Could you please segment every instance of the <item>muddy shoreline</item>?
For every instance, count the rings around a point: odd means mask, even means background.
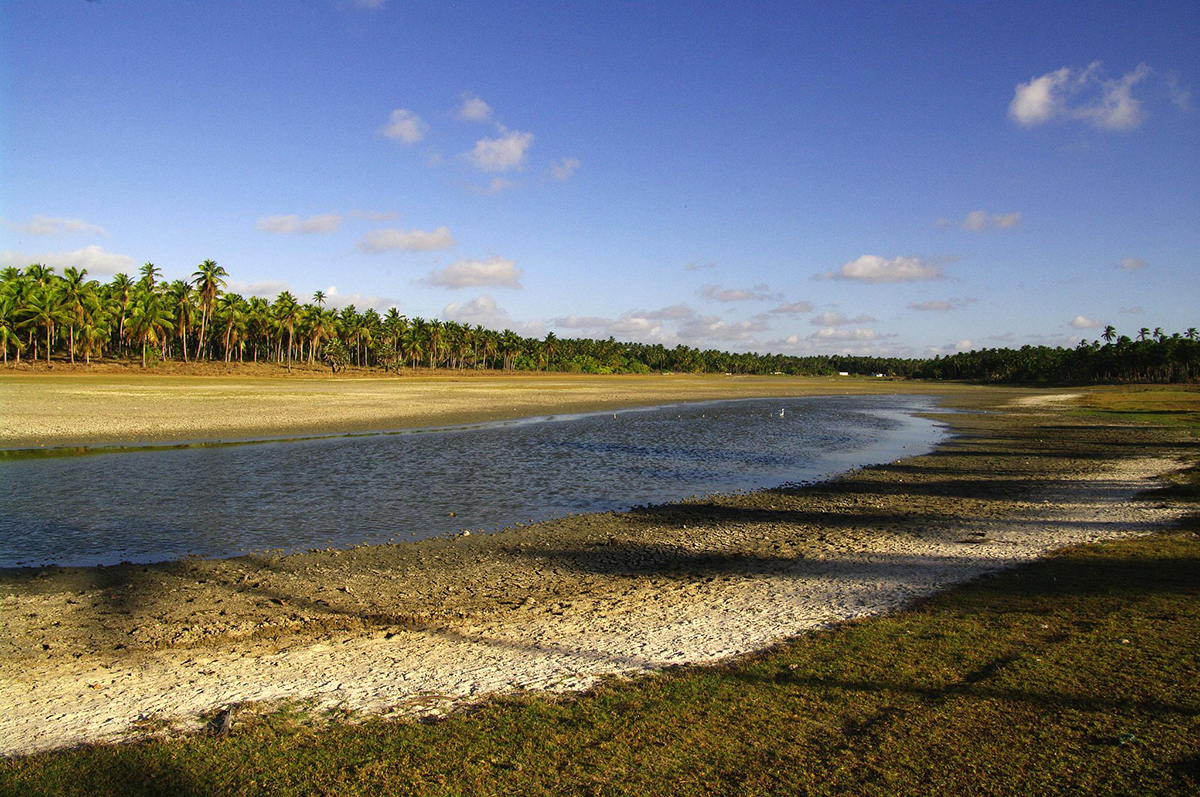
[[[1153,528],[1173,517],[1171,507],[1126,499],[1195,442],[1182,431],[1105,423],[1067,414],[1021,390],[989,389],[944,397],[947,408],[994,411],[938,416],[955,434],[930,454],[851,472],[829,482],[555,520],[487,535],[292,555],[95,568],[0,571],[0,741],[6,754],[84,741],[125,738],[150,717],[184,728],[223,703],[244,699],[312,699],[324,707],[420,714],[410,701],[435,692],[432,711],[485,692],[514,688],[583,687],[598,674],[737,654],[822,623],[884,610],[921,594],[1065,544]],[[301,678],[328,649],[362,666],[314,681]],[[419,679],[413,674],[445,654],[444,668]],[[481,656],[482,665],[462,671],[463,657]],[[188,690],[191,698],[179,704],[163,696]],[[558,669],[533,666],[558,656]]]

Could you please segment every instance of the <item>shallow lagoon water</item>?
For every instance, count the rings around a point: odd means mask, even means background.
[[[190,555],[222,557],[278,548],[287,551],[428,538],[467,529],[476,532],[575,513],[627,509],[633,506],[824,478],[841,471],[928,451],[942,435],[942,425],[912,413],[931,410],[933,400],[913,395],[736,400],[384,434],[200,448],[130,450],[88,456],[17,459],[0,462],[0,567],[57,564],[70,566],[171,560]]]

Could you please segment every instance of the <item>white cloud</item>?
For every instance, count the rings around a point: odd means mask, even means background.
[[[1071,326],[1077,329],[1091,329],[1104,327],[1101,321],[1087,317],[1081,314],[1077,316],[1069,322]]]
[[[346,294],[340,293],[336,286],[330,286],[324,290],[326,298],[326,307],[337,310],[353,304],[359,312],[368,309],[373,309],[381,311],[400,306],[398,300],[392,298],[357,292]]]
[[[704,298],[714,301],[727,302],[758,301],[778,298],[778,294],[771,292],[769,285],[760,283],[750,288],[725,288],[712,284],[705,285],[698,290],[698,294]]]
[[[495,330],[509,329],[528,337],[541,337],[546,331],[541,324],[534,322],[522,322],[514,320],[507,312],[497,304],[492,296],[484,294],[464,303],[450,303],[443,310],[442,317],[459,323],[476,324]]]
[[[1009,229],[1020,225],[1024,219],[1020,212],[1015,212],[1004,214],[991,214],[986,211],[979,210],[968,213],[961,225],[961,229],[973,232],[980,232],[990,229]]]
[[[413,144],[422,140],[429,127],[419,116],[406,109],[396,109],[391,112],[388,124],[380,131],[387,137],[405,144]]]
[[[1134,96],[1134,88],[1157,73],[1143,63],[1117,80],[1104,77],[1101,62],[1096,61],[1083,69],[1064,67],[1017,85],[1008,110],[1009,116],[1019,125],[1029,127],[1055,122],[1075,121],[1098,129],[1127,132],[1138,128],[1147,116],[1141,101]],[[1174,75],[1159,75],[1172,95],[1172,101],[1183,108],[1186,104],[1187,92],[1180,89]]]
[[[1119,312],[1125,314],[1140,314],[1143,312],[1143,308],[1140,306],[1135,306],[1127,307],[1123,306],[1119,308]]]
[[[22,223],[3,221],[3,227],[17,232],[41,236],[59,236],[71,234],[90,234],[108,236],[108,232],[98,225],[91,224],[80,219],[71,219],[59,217],[50,217],[42,215],[33,215],[28,222]]]
[[[484,101],[478,97],[468,93],[461,94],[462,104],[457,114],[458,119],[466,121],[485,122],[491,119],[492,113],[491,107]]]
[[[833,327],[826,327],[819,330],[809,337],[815,340],[826,341],[869,341],[876,340],[885,336],[875,330],[866,328],[841,329]]]
[[[812,312],[814,308],[810,302],[804,301],[790,303],[782,303],[769,312],[776,314],[798,314]]]
[[[685,265],[685,270],[693,272],[714,269],[718,265],[714,262],[700,263],[694,262],[690,262]]]
[[[973,298],[951,298],[947,300],[930,300],[923,302],[910,302],[907,306],[908,309],[921,311],[933,311],[944,312],[959,309],[969,304],[975,303],[977,300]]]
[[[813,317],[810,321],[813,325],[825,327],[844,326],[854,324],[871,323],[878,320],[870,315],[860,315],[853,318],[849,318],[835,311],[827,311],[819,315]]]
[[[974,342],[969,339],[963,339],[955,343],[951,343],[940,346],[929,346],[928,353],[942,355],[969,351],[974,348]],[[1012,338],[1010,333],[1006,338]]]
[[[453,288],[491,286],[520,289],[523,270],[516,267],[515,261],[497,256],[493,256],[484,260],[460,259],[443,269],[431,271],[424,283]]]
[[[472,152],[465,154],[469,161],[478,169],[491,172],[503,172],[523,167],[526,153],[533,140],[533,134],[501,128],[502,137],[498,138],[478,140]]]
[[[680,339],[691,343],[734,342],[751,342],[755,333],[771,329],[762,317],[756,317],[739,321],[727,322],[716,316],[701,316],[682,323],[677,333]]]
[[[551,166],[551,171],[553,178],[559,181],[565,181],[570,179],[582,164],[578,158],[565,158],[558,163]]]
[[[855,260],[845,263],[838,269],[815,275],[814,279],[856,280],[871,283],[885,283],[942,279],[944,275],[940,266],[913,256],[899,257],[888,259],[873,255],[864,255]]]
[[[1123,270],[1138,270],[1146,268],[1149,264],[1144,260],[1133,258],[1126,258],[1121,260],[1117,267]]]
[[[570,315],[552,319],[550,323],[554,326],[569,329],[586,330],[589,335],[601,337],[613,336],[622,339],[642,342],[677,343],[678,337],[664,328],[663,322],[687,322],[697,317],[694,310],[686,305],[678,304],[654,310],[629,310],[616,319],[596,316],[582,316]]]
[[[383,9],[386,3],[386,0],[352,0],[352,5],[357,8],[372,10],[379,10]]]
[[[31,264],[39,263],[52,268],[61,273],[64,268],[71,267],[88,270],[90,276],[102,276],[115,274],[119,272],[133,272],[139,266],[132,257],[122,254],[105,252],[99,245],[90,245],[81,249],[68,252],[45,252],[38,254],[30,254],[13,251],[0,251],[0,267],[12,266],[24,268]]]
[[[343,220],[340,214],[336,213],[318,214],[302,220],[297,214],[266,216],[260,217],[257,221],[257,229],[264,232],[279,234],[295,234],[328,233],[335,232],[340,229]]]
[[[410,230],[410,231],[388,228],[371,231],[356,245],[359,250],[366,253],[378,253],[395,250],[414,251],[425,251],[450,249],[457,244],[446,226],[442,226],[432,231]]]
[[[229,280],[226,287],[228,292],[239,294],[245,297],[257,297],[273,299],[285,290],[291,290],[289,283],[281,280],[248,282],[237,280]]]

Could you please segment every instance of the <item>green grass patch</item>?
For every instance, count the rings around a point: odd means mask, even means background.
[[[1158,424],[1189,427],[1194,430],[1200,430],[1200,389],[1192,387],[1139,385],[1097,389],[1080,398],[1077,403],[1077,413],[1127,423]]]
[[[532,696],[494,700],[479,710],[430,724],[373,720],[314,728],[286,712],[237,726],[230,735],[85,748],[0,762],[0,792],[7,794],[591,794],[686,795],[713,794],[1195,794],[1200,788],[1200,540],[1194,520],[1181,532],[1080,548],[934,597],[910,610],[803,636],[788,644],[727,666],[681,668],[629,682],[611,682],[575,699]]]

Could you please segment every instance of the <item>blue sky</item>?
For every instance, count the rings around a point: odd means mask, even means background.
[[[335,301],[519,330],[791,353],[927,354],[974,347],[1070,342],[1098,337],[1101,324],[1182,331],[1200,322],[1200,99],[1200,4],[1178,3],[750,3],[407,3],[396,0],[229,3],[8,1],[0,9],[0,265],[84,265],[100,280],[151,260],[170,278],[188,276],[204,258],[219,261],[240,293],[326,290]]]

